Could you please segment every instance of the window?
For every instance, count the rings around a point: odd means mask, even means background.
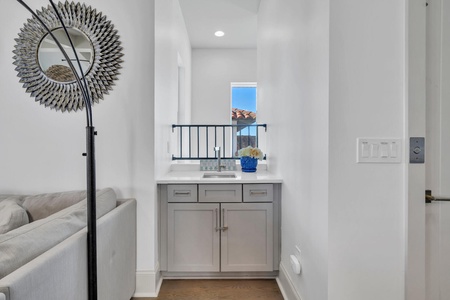
[[[236,126],[233,131],[233,152],[237,157],[237,150],[249,146],[256,147],[257,143],[257,128],[249,125],[256,124],[257,120],[257,83],[231,83],[231,123]]]

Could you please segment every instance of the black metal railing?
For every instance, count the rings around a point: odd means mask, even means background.
[[[260,148],[260,141],[262,135],[260,131],[267,131],[267,124],[238,124],[216,125],[174,125],[172,127],[172,132],[179,135],[175,138],[178,140],[177,154],[172,154],[172,160],[196,160],[217,158],[216,152],[214,151],[214,147],[221,147],[221,159],[239,159],[237,151],[248,146],[256,147]]]

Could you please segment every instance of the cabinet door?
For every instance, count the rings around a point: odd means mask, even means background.
[[[178,203],[168,203],[168,271],[200,271],[204,272],[215,271],[220,271],[219,263],[220,231],[215,231],[218,226],[219,204]]]
[[[273,271],[273,203],[244,203],[234,204],[228,203],[226,204],[221,204],[221,221],[224,228],[221,234],[221,271]]]

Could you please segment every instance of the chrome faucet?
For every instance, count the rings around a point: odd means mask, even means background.
[[[217,171],[220,172],[223,170],[221,169],[226,167],[221,164],[221,148],[219,146],[215,146],[217,147],[214,147],[214,151],[216,152],[217,156]]]

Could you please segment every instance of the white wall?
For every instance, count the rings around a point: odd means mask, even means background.
[[[105,96],[105,100],[94,107],[94,124],[98,133],[96,141],[97,181],[97,188],[113,187],[120,197],[135,197],[137,201],[138,250],[137,266],[138,270],[155,270],[155,208],[154,159],[154,106],[153,101],[154,71],[154,1],[136,0],[131,2],[99,0],[90,0],[89,5],[103,12],[118,30],[124,50],[124,61],[119,78],[110,94]],[[0,106],[0,170],[0,193],[37,193],[81,189],[85,189],[85,158],[81,156],[85,149],[85,112],[63,113],[52,111],[34,102],[21,86],[12,62],[13,50],[17,34],[30,15],[17,1],[4,1],[0,13],[0,30],[2,38],[0,42],[0,89],[1,93]],[[29,2],[36,9],[48,5],[47,0]]]
[[[191,120],[193,124],[230,124],[231,116],[231,101],[230,103],[231,82],[256,82],[257,77],[256,64],[256,49],[199,49],[193,48],[192,53],[192,118]]]
[[[329,22],[329,1],[307,1],[289,0],[283,1],[283,5],[275,1],[262,0],[258,17],[258,117],[267,123],[267,153],[269,170],[283,176],[282,199],[282,266],[280,278],[288,278],[287,282],[282,280],[285,289],[289,291],[289,280],[296,289],[288,299],[301,296],[302,300],[327,300],[328,244],[328,113],[328,88]],[[295,253],[295,245],[299,245],[302,252],[302,276],[295,275],[290,268],[289,255]]]
[[[177,115],[178,109],[181,109],[184,114],[184,118],[188,123],[190,118],[189,111],[191,104],[191,47],[181,10],[178,0],[156,0],[155,5],[155,113],[155,156],[155,173],[157,177],[168,172],[170,167],[172,153],[176,153],[176,134],[172,134],[171,124],[178,124]],[[178,57],[180,57],[183,64],[185,76],[185,102],[182,107],[178,107]]]
[[[407,106],[405,110],[406,120],[406,137],[422,137],[426,135],[426,100],[426,26],[426,12],[428,9],[425,3],[418,1],[407,1],[407,66],[406,70],[407,74]],[[424,201],[425,179],[425,164],[406,164],[407,177],[407,208],[406,206],[407,218],[406,226],[407,234],[406,247],[405,290],[405,299],[412,300],[419,300],[426,299],[425,288],[425,245],[426,241],[425,234],[425,205]],[[409,144],[407,140],[405,144]]]
[[[155,94],[154,98],[155,104],[155,114],[154,118],[155,122],[154,165],[154,170],[156,178],[169,172],[171,161],[172,153],[176,153],[176,135],[172,133],[171,124],[177,124],[179,116],[188,122],[190,118],[191,70],[191,48],[180,6],[178,0],[155,0],[155,7]],[[179,67],[183,67],[184,77],[184,87],[181,92],[183,101],[179,103]],[[155,270],[159,271],[158,244],[155,239],[155,258],[157,262],[155,266]],[[151,217],[155,224],[158,219],[157,211],[157,207],[155,204],[155,214]],[[147,293],[139,296],[152,296]],[[155,230],[160,230],[157,225]],[[155,231],[155,237],[159,234]],[[180,109],[180,115],[177,114]],[[149,72],[154,71],[150,69]]]
[[[285,1],[282,6],[262,0],[258,22],[260,27],[258,46],[258,83],[261,117],[268,119],[268,163],[271,170],[283,175],[282,260],[288,278],[302,299],[358,300],[385,299],[404,299],[405,241],[405,164],[356,164],[356,138],[361,137],[384,137],[405,138],[406,87],[405,78],[406,7],[404,2],[378,1],[320,1],[312,3],[305,1]],[[297,277],[289,269],[288,255],[293,254],[296,243],[302,250],[303,275]]]
[[[356,164],[356,138],[361,137],[384,137],[403,138],[405,134],[406,87],[405,76],[406,9],[404,1],[357,1],[339,0],[330,2],[330,103],[329,208],[329,300],[366,299],[404,299],[405,223],[405,161],[401,164]]]

